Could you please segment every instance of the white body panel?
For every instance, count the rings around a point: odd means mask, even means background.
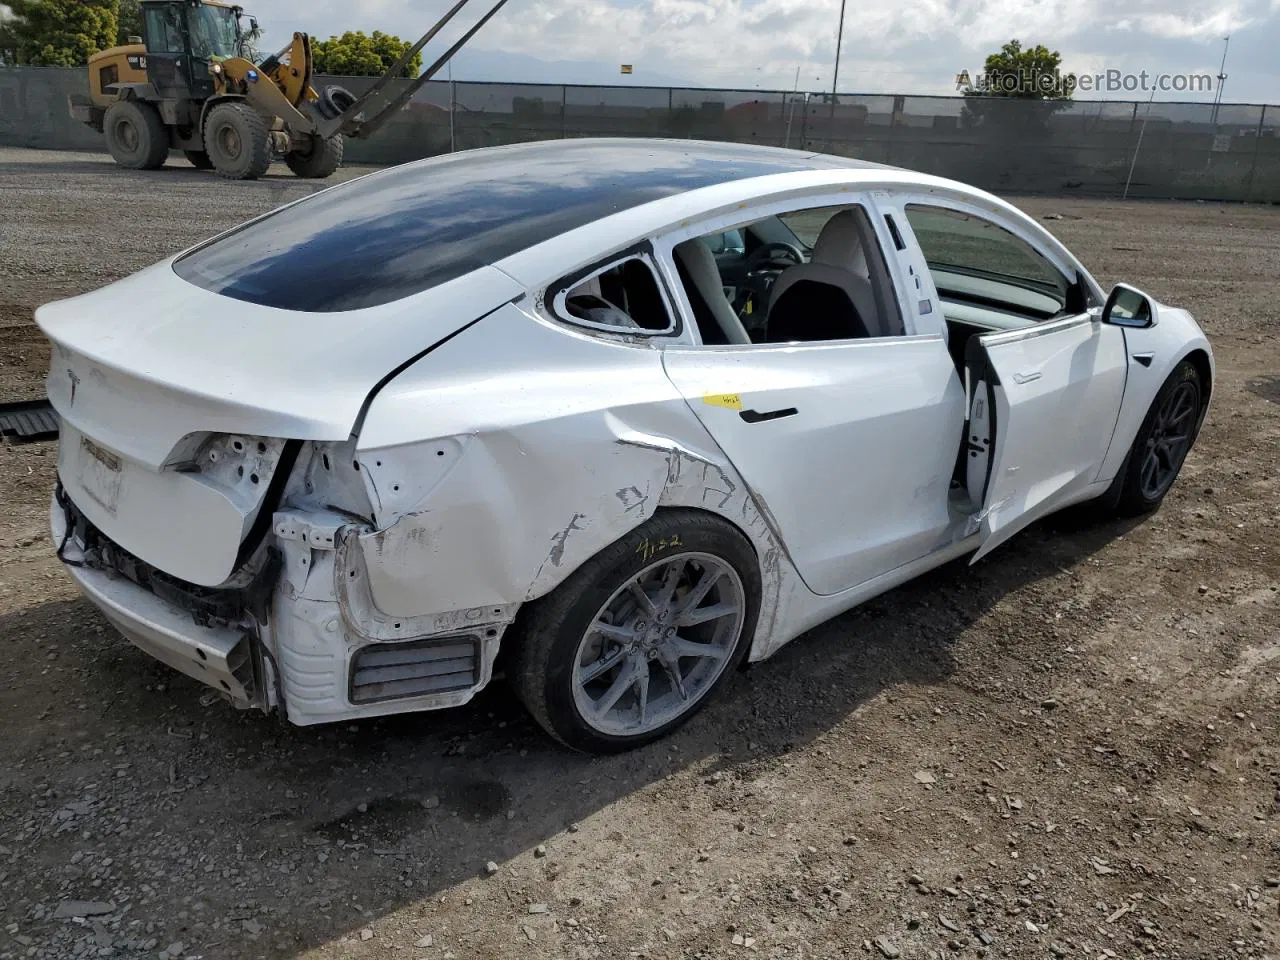
[[[982,522],[956,509],[948,490],[968,410],[962,380],[947,352],[940,302],[915,239],[900,219],[905,249],[885,248],[909,337],[796,347],[702,348],[689,315],[669,338],[586,331],[553,319],[544,303],[548,286],[639,242],[651,243],[665,284],[676,282],[664,259],[678,240],[792,205],[861,201],[884,213],[921,198],[988,215],[1033,244],[1066,273],[1080,272],[1094,299],[1102,292],[1071,254],[1034,221],[999,199],[942,179],[887,168],[798,170],[693,189],[609,215],[398,302],[345,313],[317,314],[261,307],[205,291],[173,275],[171,260],[93,294],[41,308],[37,320],[54,345],[48,392],[66,427],[59,466],[63,486],[83,517],[112,541],[163,572],[198,587],[225,584],[251,547],[279,552],[281,564],[265,620],[250,616],[210,632],[146,590],[91,570],[75,574],[88,595],[136,644],[217,688],[224,676],[196,662],[213,654],[232,661],[239,630],[253,632],[263,652],[261,690],[220,688],[241,702],[282,707],[296,724],[460,705],[489,683],[500,644],[523,604],[548,595],[586,561],[665,507],[693,508],[716,514],[742,531],[755,547],[764,588],[750,659],[763,660],[802,631],[927,569],[998,541],[1050,510],[1101,493],[1117,473],[1155,393],[1179,359],[1210,347],[1188,314],[1161,306],[1155,328],[1122,331],[1085,322],[1036,337],[1021,331],[984,338],[1002,383],[996,413],[992,496]],[[359,652],[397,641],[429,642],[461,633],[477,637],[475,679],[467,688],[379,702],[352,701],[352,661]],[[193,450],[243,440],[245,459],[227,458],[195,475],[183,469]],[[298,456],[275,498],[265,494],[288,441]],[[799,414],[748,425],[739,414],[789,409]],[[271,522],[259,546],[249,536],[266,511]],[[119,465],[103,475],[95,449]],[[1154,355],[1150,368],[1129,360],[1136,351]],[[55,509],[54,534],[62,542],[64,517]]]
[[[1110,482],[1122,469],[1131,444],[1159,389],[1180,362],[1193,353],[1203,357],[1209,371],[1211,384],[1216,380],[1216,368],[1211,347],[1198,325],[1187,311],[1153,302],[1156,324],[1147,328],[1126,328],[1122,330],[1129,362],[1124,400],[1118,418],[1113,441],[1097,477],[1099,481]],[[1132,359],[1136,356],[1150,357],[1150,367]],[[1208,411],[1207,401],[1200,414],[1202,423]]]
[[[59,416],[111,450],[140,465],[158,469],[185,436],[203,431],[308,440],[347,439],[371,390],[393,370],[478,317],[524,292],[522,287],[496,269],[484,268],[453,282],[385,307],[339,313],[315,314],[262,307],[210,293],[175,276],[170,259],[95,292],[38,308],[35,321],[54,345],[47,392]]]
[[[84,436],[70,421],[62,420],[57,471],[67,493],[90,522],[131,554],[177,578],[202,586],[217,586],[229,578],[235,569],[242,542],[258,516],[283,450],[283,441],[234,438],[230,443],[220,443],[219,469],[190,473],[172,469],[154,470],[123,458]],[[230,444],[239,443],[241,451],[233,451]]]
[[[1127,362],[1123,332],[1117,327],[1105,326],[1085,316],[981,337],[982,352],[999,379],[992,392],[995,399],[995,438],[991,476],[982,509],[982,544],[975,561],[1021,529],[1062,505],[1095,481],[1111,443],[1125,388]]]
[[[951,541],[947,492],[964,423],[964,395],[954,367],[940,336],[855,341],[836,345],[698,348],[672,347],[663,352],[667,373],[766,508],[809,589],[820,595],[836,594],[926,554]],[[796,410],[792,415],[750,423],[742,417]]]

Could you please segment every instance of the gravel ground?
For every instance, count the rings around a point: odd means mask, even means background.
[[[635,753],[602,761],[556,749],[499,687],[456,712],[307,730],[233,710],[125,644],[77,594],[53,558],[44,520],[54,464],[53,445],[0,447],[0,640],[10,671],[0,703],[0,957],[390,958],[855,957],[863,956],[1280,958],[1280,560],[1280,349],[1275,304],[1280,301],[1280,208],[1121,202],[1018,199],[1088,260],[1104,283],[1124,278],[1200,317],[1216,347],[1220,376],[1206,430],[1162,511],[1141,521],[1099,523],[1063,516],[1035,527],[973,568],[955,563],[819,628],[744,675],[677,736]],[[48,356],[29,319],[39,302],[88,290],[314,187],[286,178],[232,185],[184,167],[133,175],[92,156],[0,150],[0,398],[36,396]]]

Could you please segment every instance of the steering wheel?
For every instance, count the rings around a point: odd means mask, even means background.
[[[743,278],[733,305],[737,314],[750,331],[754,324],[750,321],[764,322],[764,310],[767,303],[769,291],[773,284],[779,271],[789,265],[805,263],[805,258],[800,249],[790,243],[774,241],[766,243],[757,248],[748,256],[743,268]]]
[[[766,243],[754,250],[748,257],[744,266],[745,272],[749,275],[757,271],[767,263],[771,265],[783,265],[787,259],[793,264],[801,264],[805,262],[802,252],[795,246],[786,242],[775,241]]]

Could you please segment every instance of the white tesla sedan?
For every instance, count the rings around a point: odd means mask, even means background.
[[[610,752],[653,740],[688,719],[742,660],[761,661],[808,628],[926,570],[968,553],[978,558],[1047,512],[1092,498],[1126,511],[1154,510],[1171,486],[1204,418],[1215,373],[1210,345],[1190,315],[1122,285],[1107,295],[1056,238],[1004,201],[954,182],[850,159],[728,144],[632,140],[570,140],[473,151],[385,170],[291,204],[102,290],[40,308],[36,319],[55,347],[47,389],[63,425],[52,524],[59,553],[87,595],[135,645],[244,706],[280,711],[298,725],[453,706],[471,699],[500,669],[547,732],[575,748]]]

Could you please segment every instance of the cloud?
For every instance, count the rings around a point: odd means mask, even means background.
[[[1061,50],[1067,70],[1129,69],[1136,62],[1154,72],[1183,72],[1212,59],[1205,46],[1232,32],[1233,94],[1237,99],[1280,97],[1280,82],[1272,65],[1280,28],[1280,0],[1230,0],[1207,12],[1198,0],[916,0],[912,3],[868,4],[847,3],[840,87],[861,92],[954,93],[954,73],[979,68],[986,55],[1011,37]],[[516,81],[528,60],[576,62],[599,72],[595,82],[640,85],[678,78],[703,87],[790,89],[799,68],[801,88],[824,89],[831,84],[840,0],[511,0],[472,42],[485,76],[458,75],[458,79]],[[269,31],[267,46],[301,28],[323,37],[349,29],[383,29],[413,40],[445,10],[447,0],[314,0],[304,6],[288,0],[246,0]],[[441,50],[486,8],[487,0],[475,0],[428,50]],[[635,75],[625,79],[617,71],[622,62],[635,65]],[[503,52],[512,55],[511,71],[502,70]],[[464,54],[456,61],[460,72],[469,59]]]
[[[1160,12],[1140,15],[1120,21],[1117,27],[1156,38],[1167,39],[1198,39],[1209,38],[1218,39],[1247,27],[1252,20],[1234,8],[1224,8],[1209,15],[1183,14]]]

